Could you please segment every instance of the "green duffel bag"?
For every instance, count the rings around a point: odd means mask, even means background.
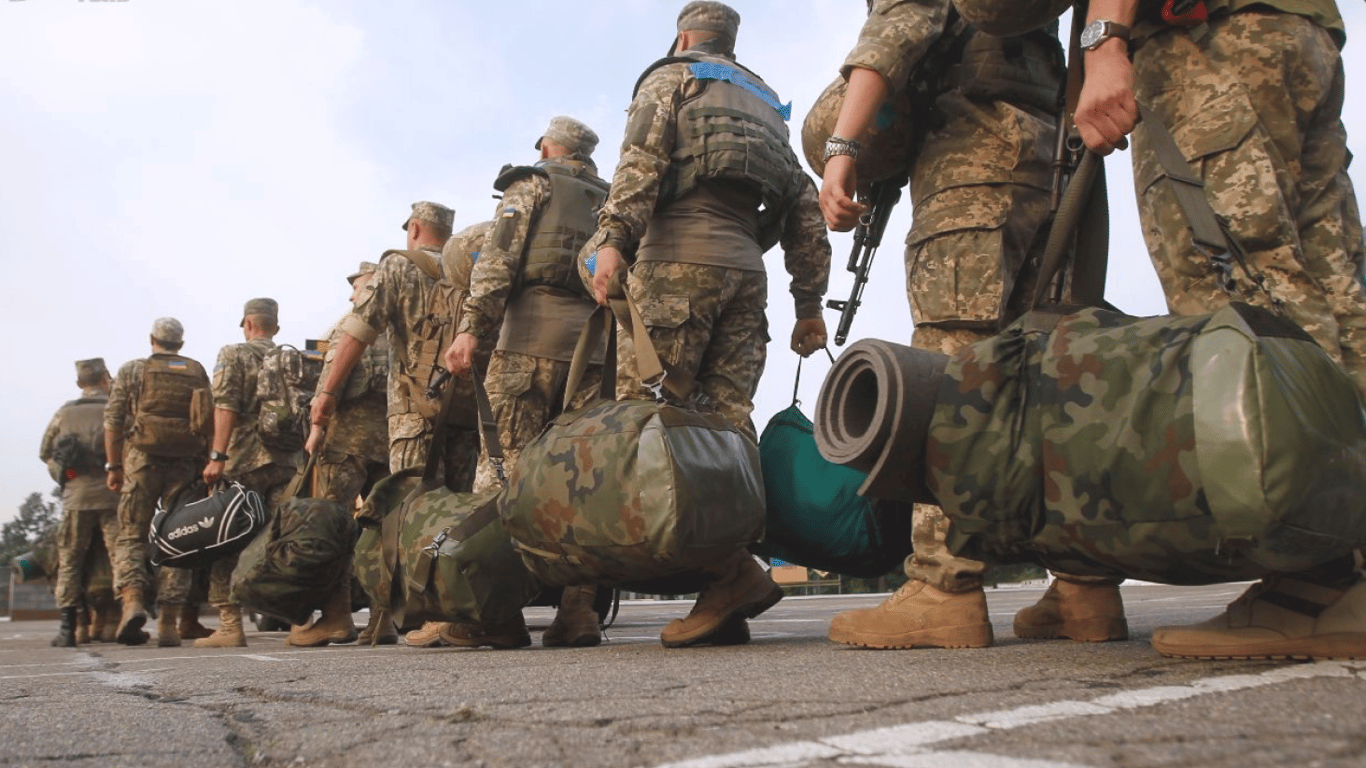
[[[562,414],[520,452],[499,512],[528,568],[550,587],[603,583],[642,592],[679,594],[696,591],[705,584],[697,569],[761,539],[764,527],[764,491],[757,446],[725,418],[659,402],[636,400],[614,401],[615,376],[604,374],[598,402]],[[615,318],[632,338],[642,382],[659,381],[675,398],[686,402],[693,383],[673,370],[666,376],[637,310],[616,284],[610,315],[604,306],[592,315],[583,329],[566,384],[565,408],[576,391],[593,349],[608,334],[604,371],[615,371]]]
[[[953,523],[949,543],[955,552],[1004,560],[1033,560],[1067,573],[1116,575],[1168,583],[1197,584],[1260,578],[1271,572],[1302,572],[1366,546],[1366,417],[1352,381],[1298,326],[1259,308],[1236,303],[1210,314],[1185,317],[1134,318],[1094,308],[1061,317],[1029,313],[999,336],[966,347],[949,360],[930,427],[926,463],[928,485]]]
[[[911,505],[897,501],[873,499],[857,494],[868,475],[862,471],[830,462],[819,454],[813,432],[813,425],[795,404],[773,416],[761,435],[759,445],[767,508],[765,538],[751,550],[756,554],[819,570],[859,577],[878,578],[900,567],[911,550]]]
[[[306,624],[314,611],[320,609],[327,598],[348,576],[347,572],[355,536],[355,527],[350,510],[341,504],[327,500],[296,498],[298,488],[313,466],[311,461],[296,477],[285,501],[273,513],[267,529],[253,539],[241,553],[232,576],[230,596],[233,603],[248,609],[285,620],[295,625]]]

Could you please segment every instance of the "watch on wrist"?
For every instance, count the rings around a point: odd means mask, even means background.
[[[1126,41],[1130,40],[1130,30],[1127,26],[1111,21],[1098,19],[1088,23],[1080,34],[1079,45],[1085,50],[1094,50],[1109,38],[1118,38]]]
[[[122,469],[122,465],[118,463],[105,463],[105,472],[112,472],[119,471]]]
[[[860,147],[858,140],[846,139],[833,135],[827,139],[824,147],[823,156],[823,160],[827,161],[832,157],[838,155],[846,155],[851,157],[857,159]]]
[[[226,462],[229,458],[228,454],[214,450],[209,452],[209,460],[217,462]]]

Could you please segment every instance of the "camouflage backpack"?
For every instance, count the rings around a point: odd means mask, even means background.
[[[256,395],[259,403],[257,428],[260,439],[267,448],[288,453],[297,452],[303,448],[308,432],[310,406],[322,368],[321,356],[315,352],[303,352],[290,345],[278,345],[264,354],[258,374]]]

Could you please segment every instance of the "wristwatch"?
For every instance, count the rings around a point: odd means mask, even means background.
[[[229,458],[228,454],[215,450],[211,450],[209,454],[209,460],[217,462],[226,462]]]
[[[1112,38],[1118,38],[1126,41],[1130,40],[1130,30],[1127,26],[1111,21],[1098,19],[1088,23],[1081,33],[1079,42],[1081,47],[1086,50],[1094,50],[1106,40]]]
[[[827,140],[824,147],[823,156],[823,160],[828,161],[832,156],[841,155],[846,155],[851,157],[857,159],[860,147],[858,140],[846,139],[832,135]]]

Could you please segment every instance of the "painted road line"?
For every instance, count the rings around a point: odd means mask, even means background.
[[[1063,701],[964,715],[948,721],[926,721],[768,747],[662,764],[656,768],[795,768],[817,760],[838,760],[842,763],[884,766],[891,768],[928,768],[986,766],[997,768],[1085,768],[1055,761],[1026,760],[976,752],[931,749],[936,743],[984,735],[1042,723],[1109,714],[1207,695],[1239,691],[1301,679],[1327,677],[1362,679],[1366,662],[1328,662],[1283,666],[1258,674],[1202,678],[1188,684],[1156,687],[1119,692],[1086,701]]]

